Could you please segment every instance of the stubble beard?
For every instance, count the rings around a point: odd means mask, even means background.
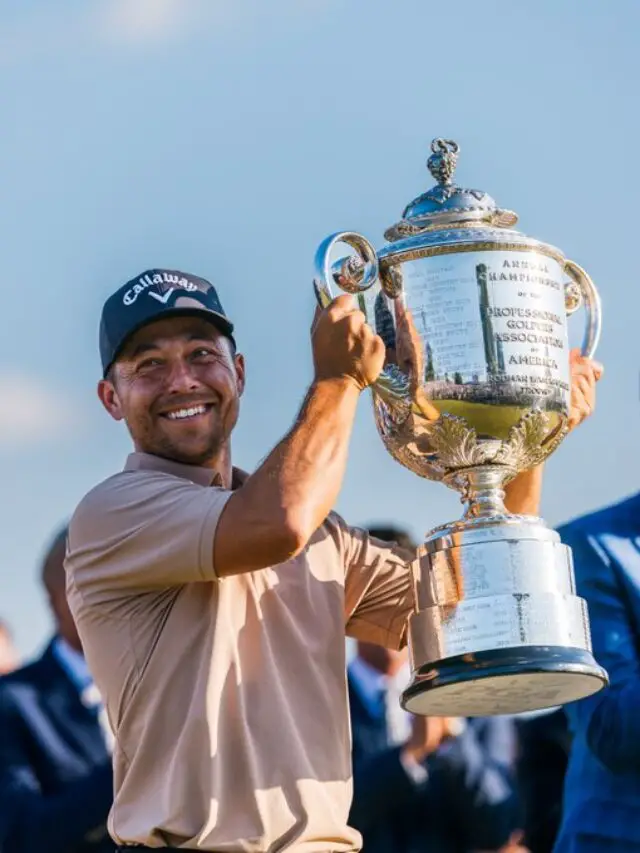
[[[191,443],[187,441],[182,442],[170,439],[166,436],[159,437],[157,455],[174,460],[179,463],[198,466],[204,466],[216,459],[219,455],[226,441],[218,427],[211,434],[204,438]]]
[[[217,422],[208,434],[190,438],[179,439],[167,435],[153,423],[148,424],[144,434],[136,436],[129,427],[130,432],[137,450],[183,464],[203,467],[209,464],[217,458],[227,443],[228,438],[221,424]]]

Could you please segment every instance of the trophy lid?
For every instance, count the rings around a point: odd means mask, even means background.
[[[463,188],[454,184],[452,179],[457,163],[460,147],[455,141],[437,138],[432,141],[431,148],[432,153],[427,162],[428,169],[437,182],[435,186],[409,203],[403,212],[402,220],[385,231],[385,238],[389,241],[393,241],[428,230],[430,231],[468,223],[475,225],[485,224],[507,229],[517,223],[518,217],[514,212],[498,208],[494,199],[481,190]]]

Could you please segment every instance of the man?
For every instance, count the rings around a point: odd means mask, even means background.
[[[369,853],[468,853],[474,851],[517,851],[516,839],[522,826],[514,769],[516,743],[513,723],[509,718],[495,717],[464,720],[436,717],[413,717],[403,711],[399,703],[400,695],[409,680],[406,648],[398,651],[359,641],[357,655],[349,665],[348,674],[353,740],[354,794],[349,823],[362,833],[364,848]],[[378,539],[412,546],[404,531],[391,527],[370,527],[369,532]]]
[[[38,660],[0,679],[0,849],[5,853],[108,853],[115,848],[105,828],[113,794],[112,771],[107,739],[100,723],[99,699],[82,654],[82,647],[66,601],[64,566],[66,528],[56,536],[43,562],[42,578],[56,626],[55,636]]]
[[[574,739],[566,776],[563,820],[555,850],[560,853],[633,853],[640,850],[640,688],[640,496],[640,492],[633,497],[577,519],[559,528],[563,541],[573,549],[577,590],[588,602],[594,655],[610,675],[610,686],[595,696],[564,707]]]
[[[17,668],[19,664],[19,659],[16,647],[15,647],[11,630],[8,624],[0,619],[0,675],[8,673]]]
[[[99,485],[80,502],[70,526],[67,561],[68,591],[88,661],[106,703],[115,737],[115,800],[108,825],[118,844],[215,851],[354,850],[361,844],[359,834],[346,825],[351,797],[350,733],[345,675],[345,632],[358,639],[396,647],[403,645],[406,617],[413,607],[410,562],[416,555],[348,527],[332,510],[341,486],[356,408],[362,390],[375,380],[383,365],[384,347],[348,296],[340,296],[318,315],[312,330],[314,378],[293,427],[249,478],[232,467],[231,440],[245,383],[245,360],[236,350],[232,327],[210,282],[170,270],[149,270],[116,291],[103,307],[100,338],[103,375],[97,391],[108,414],[127,425],[135,450],[122,471]],[[506,502],[514,512],[537,506],[540,472],[524,474],[508,490]],[[578,365],[588,393],[573,409],[579,421],[591,407],[598,367],[583,360]],[[200,304],[176,305],[174,300],[186,296]]]

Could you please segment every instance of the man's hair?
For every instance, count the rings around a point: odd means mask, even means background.
[[[404,548],[412,549],[416,547],[415,543],[407,530],[392,524],[372,525],[368,527],[368,531],[371,536],[384,541],[395,542]]]
[[[66,524],[57,532],[50,542],[44,554],[41,565],[41,580],[45,587],[50,590],[62,581],[64,584],[64,574],[61,570],[61,562],[58,558],[59,551],[66,549],[66,540],[68,532],[68,528]]]

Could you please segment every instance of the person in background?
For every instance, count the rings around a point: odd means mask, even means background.
[[[19,666],[19,656],[13,640],[13,636],[9,625],[0,618],[0,675],[5,674],[14,670]]]
[[[41,578],[55,623],[55,635],[39,659],[0,678],[0,848],[3,853],[111,853],[115,847],[106,832],[106,818],[112,802],[112,776],[109,735],[101,722],[100,698],[95,689],[82,653],[82,647],[66,600],[64,562],[66,530],[62,530],[54,539],[45,556]]]
[[[359,642],[356,655],[349,665],[348,678],[353,739],[354,795],[349,822],[363,834],[363,849],[369,853],[468,853],[472,851],[518,851],[521,819],[514,769],[516,741],[513,722],[505,717],[466,720],[457,718],[410,716],[400,707],[400,696],[410,677],[406,651],[389,650],[367,642]],[[371,536],[411,549],[412,543],[405,531],[388,525],[369,528]]]
[[[519,715],[515,718],[519,745],[517,766],[519,785],[524,817],[524,840],[531,853],[552,853],[561,821],[564,780],[571,747],[571,736],[565,711],[561,706],[547,710]]]
[[[640,492],[634,496],[577,519],[557,529],[563,541],[572,548],[577,591],[588,603],[594,657],[608,671],[610,686],[589,698],[564,706],[573,738],[564,792],[564,815],[555,851],[561,853],[635,853],[640,850],[640,654]]]

